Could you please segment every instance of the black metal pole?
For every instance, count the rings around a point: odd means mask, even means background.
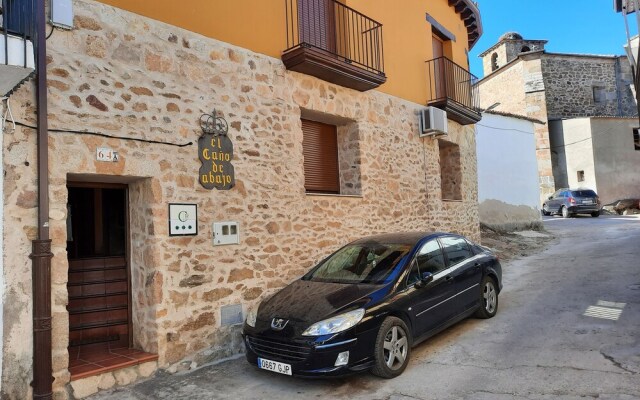
[[[35,8],[36,30],[35,34],[36,62],[37,141],[38,208],[38,239],[32,241],[32,253],[30,257],[32,261],[33,319],[33,399],[52,399],[52,355],[51,326],[51,259],[53,255],[51,251],[51,241],[49,237],[48,160],[47,84],[46,61],[46,25],[45,0],[35,0]]]

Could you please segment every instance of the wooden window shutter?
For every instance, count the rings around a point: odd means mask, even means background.
[[[335,27],[334,2],[331,0],[298,0],[298,8],[299,42],[308,44],[330,52],[335,52]]]
[[[335,126],[302,119],[303,141],[304,168],[305,176],[305,188],[307,192],[340,193],[337,138],[337,131]]]

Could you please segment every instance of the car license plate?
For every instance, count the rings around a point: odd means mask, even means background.
[[[585,204],[593,204],[593,200],[583,200],[582,203]]]
[[[279,373],[288,375],[292,375],[291,369],[291,365],[261,358],[258,358],[258,364],[259,368]]]

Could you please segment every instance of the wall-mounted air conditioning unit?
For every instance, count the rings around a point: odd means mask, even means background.
[[[433,107],[428,107],[420,111],[420,137],[431,136],[447,135],[448,131],[448,123],[446,111]]]

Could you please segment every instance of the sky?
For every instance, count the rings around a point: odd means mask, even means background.
[[[524,39],[549,40],[544,49],[549,52],[564,53],[613,54],[624,55],[623,44],[627,43],[623,16],[613,10],[613,0],[575,0],[571,1],[555,0],[478,0],[484,33],[469,54],[471,72],[478,77],[483,77],[482,63],[478,55],[496,43],[502,34],[509,31],[515,31],[521,34]],[[632,35],[637,33],[634,14],[628,18]]]

